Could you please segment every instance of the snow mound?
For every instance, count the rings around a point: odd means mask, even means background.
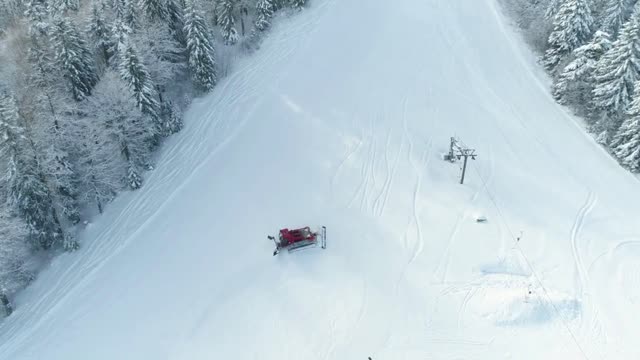
[[[486,298],[488,305],[493,307],[493,311],[488,312],[484,315],[493,321],[496,325],[503,326],[516,326],[542,324],[558,320],[570,321],[577,318],[581,311],[581,304],[578,300],[559,293],[554,293],[548,300],[544,294],[533,294],[529,295],[526,289],[496,289],[488,294]]]
[[[524,277],[528,277],[532,275],[527,266],[526,261],[519,252],[513,250],[494,263],[490,263],[480,266],[479,270],[483,275],[500,274],[505,274]]]
[[[582,307],[580,301],[570,296],[554,290],[547,290],[535,285],[535,279],[531,277],[492,274],[485,276],[481,290],[476,293],[475,306],[484,317],[499,326],[517,326],[545,324],[556,320],[565,321],[570,321],[578,317]]]

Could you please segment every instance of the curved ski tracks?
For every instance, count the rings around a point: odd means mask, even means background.
[[[571,231],[571,246],[576,268],[580,281],[580,285],[582,293],[586,292],[585,287],[588,287],[588,282],[589,278],[587,269],[584,266],[580,253],[578,241],[579,241],[580,234],[585,224],[585,221],[590,213],[596,205],[598,200],[597,194],[590,190],[588,190],[588,195],[584,203],[578,212],[574,221]]]

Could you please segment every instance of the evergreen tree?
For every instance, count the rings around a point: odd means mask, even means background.
[[[108,66],[111,58],[113,54],[112,53],[111,32],[103,15],[105,7],[106,7],[104,3],[98,3],[94,1],[92,5],[91,12],[88,19],[86,30],[97,54],[103,63]]]
[[[271,24],[271,19],[275,11],[275,5],[274,0],[258,0],[256,7],[257,12],[257,16],[255,26],[258,30],[263,31],[267,29]]]
[[[558,65],[563,58],[576,48],[584,44],[590,38],[593,21],[589,4],[589,0],[564,0],[555,16],[553,22],[554,28],[548,39],[549,47],[545,54],[544,62],[547,69],[552,70]]]
[[[19,116],[17,107],[13,98],[4,94],[0,99],[0,130],[2,134],[0,148],[9,155],[9,172],[8,176],[9,192],[9,201],[27,225],[31,237],[36,245],[44,249],[49,248],[55,244],[63,241],[63,233],[53,202],[51,194],[37,160],[34,150],[33,145],[28,142],[24,134],[24,130],[19,124]]]
[[[4,290],[0,288],[0,318],[5,317],[6,317],[12,314],[13,310],[13,308]]]
[[[273,0],[274,9],[274,13],[275,12],[284,8],[290,0]]]
[[[630,0],[606,0],[603,11],[602,18],[602,29],[616,37],[621,26],[625,22],[630,9]]]
[[[632,172],[640,172],[640,85],[640,81],[635,83],[635,93],[634,98],[627,113],[628,117],[621,125],[616,135],[613,139],[610,145],[615,155],[624,166],[629,168]]]
[[[138,18],[139,10],[138,4],[136,0],[124,0],[124,15],[122,19],[127,26],[134,32],[138,30],[140,26],[140,23]]]
[[[65,135],[66,115],[72,111],[68,104],[73,101],[60,83],[55,63],[51,58],[48,46],[42,44],[35,35],[31,35],[29,44],[28,57],[25,66],[25,77],[21,88],[24,92],[21,97],[20,103],[24,113],[24,121],[29,124],[29,137],[34,145],[40,167],[52,191],[52,195],[56,208],[73,223],[77,223],[79,219],[79,206],[76,199],[74,172],[68,153],[68,147],[73,143],[74,139]]]
[[[52,14],[64,14],[69,11],[77,11],[79,8],[79,0],[51,0]]]
[[[118,19],[124,21],[126,10],[126,0],[111,0],[111,7],[114,14],[117,20]]]
[[[215,85],[217,80],[215,67],[214,50],[212,43],[209,38],[209,33],[201,11],[197,8],[193,0],[188,0],[184,16],[185,23],[184,30],[187,40],[188,62],[194,81],[200,86],[207,90],[211,90]]]
[[[46,35],[48,31],[49,27],[49,23],[48,19],[49,15],[47,6],[45,0],[25,0],[25,16],[28,20],[29,28],[29,33],[33,35],[36,34],[42,35]]]
[[[123,50],[120,55],[120,64],[119,69],[121,77],[133,93],[138,107],[143,113],[149,115],[156,123],[159,119],[158,114],[159,105],[156,99],[155,87],[151,79],[148,71],[146,67],[142,62],[136,50],[131,42],[127,42]]]
[[[300,9],[304,7],[306,3],[306,0],[290,0],[291,7],[295,9]]]
[[[111,45],[110,52],[112,54],[112,58],[116,56],[120,57],[120,55],[125,48],[126,44],[130,41],[129,39],[132,31],[125,23],[125,22],[119,19],[116,19],[113,24],[111,31],[112,38],[110,42]],[[115,63],[119,66],[119,59],[112,62]]]
[[[593,93],[593,101],[597,108],[604,110],[611,116],[615,116],[626,109],[631,99],[634,84],[638,79],[640,75],[640,27],[638,23],[638,13],[636,12],[632,17],[624,26],[618,39],[613,44],[610,50],[605,53],[596,65],[594,77],[596,84]]]
[[[143,9],[152,20],[164,20],[168,18],[167,6],[164,0],[139,0],[139,7]]]
[[[162,104],[162,118],[164,119],[163,124],[162,132],[163,136],[169,136],[180,131],[183,127],[183,117],[181,112],[171,101],[167,101]]]
[[[28,45],[27,62],[28,66],[25,76],[25,84],[32,96],[34,91],[42,92],[46,98],[45,100],[48,105],[50,111],[53,115],[57,112],[54,106],[56,98],[56,93],[62,88],[58,86],[59,78],[57,74],[56,65],[49,48],[44,42],[40,41],[38,36],[30,35]]]
[[[218,15],[218,22],[221,27],[222,35],[225,45],[234,45],[238,40],[238,34],[235,25],[236,20],[234,15],[235,10],[236,0],[220,0],[217,13]]]
[[[552,21],[558,11],[561,4],[561,0],[549,0],[549,4],[547,6],[545,13],[545,19]]]
[[[186,38],[183,31],[184,26],[183,15],[183,9],[178,0],[167,0],[167,12],[169,27],[172,35],[177,42],[185,49],[187,44]]]
[[[13,309],[9,300],[9,295],[16,292],[33,279],[33,275],[26,265],[27,260],[30,255],[30,245],[28,241],[28,232],[26,224],[19,217],[15,216],[13,209],[9,209],[8,203],[4,202],[0,204],[0,318],[10,315]],[[5,197],[3,188],[3,198]]]
[[[127,182],[132,190],[134,190],[139,189],[142,185],[142,178],[138,169],[134,164],[130,164],[128,168]]]
[[[591,94],[594,85],[593,72],[599,59],[611,48],[611,42],[607,33],[597,30],[591,42],[578,48],[573,51],[574,60],[567,65],[553,86],[553,96],[561,103],[566,103],[567,96],[577,93],[579,102],[590,102]]]
[[[67,80],[74,98],[78,101],[82,100],[91,93],[91,89],[94,87],[98,80],[91,53],[88,48],[87,45],[75,28],[67,19],[59,18],[54,21],[52,39],[56,54],[56,61],[64,76]]]

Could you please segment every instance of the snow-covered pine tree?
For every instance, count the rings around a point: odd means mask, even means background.
[[[80,101],[90,94],[98,79],[92,55],[85,41],[80,35],[73,24],[67,19],[59,16],[54,22],[52,29],[52,38],[55,51],[56,62],[68,84],[75,100]]]
[[[4,290],[0,288],[0,318],[9,316],[13,313],[13,308]]]
[[[138,167],[131,163],[130,163],[127,172],[128,170],[127,177],[127,182],[132,190],[139,189],[142,185],[142,178],[139,171]]]
[[[561,0],[549,0],[549,3],[546,9],[545,14],[545,19],[552,21],[558,11],[559,8],[561,4]]]
[[[20,125],[18,109],[12,96],[2,95],[0,99],[0,148],[9,157],[8,189],[9,204],[16,209],[18,214],[27,224],[30,236],[36,246],[45,249],[63,241],[63,232],[53,202],[53,197],[47,185],[37,160],[34,147],[25,137],[24,130]]]
[[[153,20],[163,20],[167,19],[168,15],[167,9],[167,5],[164,0],[139,0],[139,7],[143,9],[149,17]]]
[[[301,9],[305,6],[306,2],[306,0],[290,0],[290,6],[295,9]]]
[[[104,17],[104,12],[106,5],[100,0],[92,2],[91,12],[87,20],[86,31],[100,60],[105,66],[109,66],[109,62],[112,56],[112,36],[106,20]]]
[[[640,81],[635,83],[635,95],[627,113],[628,116],[618,130],[610,145],[615,155],[624,166],[628,168],[633,172],[640,172]]]
[[[181,111],[170,101],[165,101],[162,105],[162,117],[163,121],[162,136],[169,136],[180,131],[183,127],[183,116]]]
[[[54,206],[73,223],[79,222],[79,206],[76,200],[74,172],[68,153],[68,148],[74,143],[74,138],[65,135],[65,128],[68,123],[66,114],[73,112],[69,104],[74,101],[60,80],[55,63],[51,58],[49,46],[44,45],[39,36],[32,34],[28,43],[28,54],[26,60],[21,65],[18,92],[15,93],[23,113],[24,124],[28,124],[28,136],[32,141],[40,168],[52,193]]]
[[[218,24],[220,25],[223,39],[225,45],[233,45],[237,42],[239,37],[237,31],[235,27],[236,18],[235,17],[235,10],[236,0],[220,0],[218,4],[218,9],[217,14]]]
[[[134,32],[138,30],[140,26],[140,22],[138,18],[140,11],[137,0],[124,0],[124,15],[122,19],[127,26]]]
[[[289,6],[291,1],[292,0],[274,0],[275,2],[276,11],[283,9]]]
[[[554,97],[559,103],[563,104],[567,103],[567,97],[573,97],[577,99],[576,103],[589,103],[591,99],[594,83],[593,72],[599,59],[611,48],[611,42],[608,33],[601,31],[597,31],[594,35],[593,39],[589,43],[578,48],[573,51],[573,60],[566,66],[554,84],[552,89]]]
[[[29,33],[31,34],[46,35],[48,31],[49,27],[49,18],[48,7],[45,0],[25,0],[25,17],[27,18],[29,26]]]
[[[77,11],[79,8],[79,0],[50,0],[51,14],[64,14],[70,11]]]
[[[559,63],[573,50],[587,42],[591,36],[591,28],[593,24],[589,0],[563,0],[563,1],[556,14],[553,21],[554,28],[548,39],[549,47],[545,54],[544,61],[545,67],[549,70],[554,70]]]
[[[596,84],[593,93],[593,102],[596,107],[604,111],[614,118],[626,110],[631,99],[635,82],[640,78],[640,25],[638,21],[640,12],[636,11],[623,27],[619,37],[597,63],[594,74]]]
[[[593,106],[604,113],[592,127],[591,131],[595,133],[597,141],[602,144],[609,144],[619,128],[624,118],[624,113],[632,100],[635,82],[640,78],[640,25],[639,20],[640,13],[636,10],[620,31],[620,35],[611,48],[600,60],[596,65],[594,76],[596,84],[593,91]]]
[[[58,85],[60,83],[56,68],[56,64],[50,52],[50,48],[44,41],[40,41],[39,37],[34,34],[29,36],[28,49],[26,63],[29,65],[26,70],[24,84],[30,92],[29,96],[33,96],[33,90],[40,92],[44,95],[50,112],[53,116],[58,113],[55,105],[59,91],[65,87]]]
[[[215,66],[216,66],[214,57],[215,55],[213,45],[209,38],[209,33],[202,13],[198,8],[194,0],[187,0],[184,16],[184,32],[187,39],[188,61],[190,71],[196,84],[207,90],[211,90],[215,86],[217,79]]]
[[[607,32],[616,38],[620,28],[626,20],[630,12],[631,4],[630,0],[605,0],[601,23],[602,30]]]
[[[184,26],[182,1],[176,0],[167,0],[167,13],[168,17],[167,20],[169,24],[169,28],[174,39],[185,49],[187,44],[186,39],[183,30]]]
[[[113,13],[117,19],[124,21],[124,19],[126,11],[126,1],[124,0],[110,0],[111,10],[112,8]]]
[[[276,8],[275,5],[274,0],[258,0],[256,7],[257,14],[256,19],[255,26],[259,31],[263,31],[270,27],[272,18]]]
[[[159,118],[158,114],[159,104],[156,98],[155,86],[146,67],[142,62],[133,44],[128,40],[124,45],[124,47],[120,54],[120,59],[119,70],[121,77],[133,93],[137,105],[140,110],[151,118],[154,122],[158,122]],[[158,126],[151,131],[158,133],[160,126]]]
[[[112,37],[110,42],[111,44],[110,52],[112,55],[112,59],[116,58],[118,59],[112,60],[112,65],[119,66],[120,62],[120,57],[126,46],[130,40],[130,35],[132,34],[132,30],[126,25],[124,21],[120,19],[116,19],[113,24],[111,30],[111,35]]]
[[[6,202],[0,205],[0,318],[10,315],[12,311],[8,296],[24,286],[33,279],[33,275],[25,265],[26,260],[30,254],[30,247],[27,239],[28,233],[26,225],[21,219],[13,215]]]

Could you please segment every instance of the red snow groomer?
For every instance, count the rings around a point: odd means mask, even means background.
[[[305,249],[303,248],[316,247],[320,241],[322,249],[326,249],[326,227],[322,226],[321,230],[316,232],[312,232],[309,226],[291,230],[286,228],[279,231],[279,236],[277,240],[272,236],[268,236],[268,240],[272,240],[276,243],[276,248],[273,254],[274,256],[278,254],[281,249],[286,249],[290,252]]]

